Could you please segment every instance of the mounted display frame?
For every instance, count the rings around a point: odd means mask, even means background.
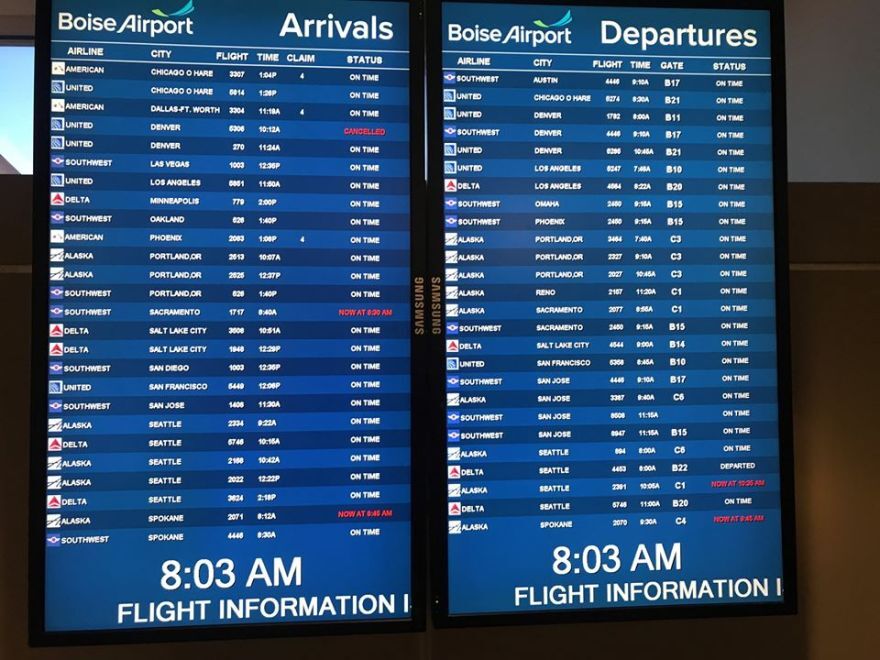
[[[785,74],[783,10],[782,3],[774,0],[747,0],[743,2],[732,0],[683,0],[679,2],[664,0],[625,0],[621,2],[605,2],[590,0],[575,0],[571,2],[539,2],[523,0],[445,0],[429,4],[427,16],[428,168],[429,267],[436,294],[432,300],[438,312],[434,331],[431,336],[432,373],[445,376],[432,378],[430,399],[434,402],[432,424],[435,434],[431,440],[430,470],[431,474],[431,601],[434,625],[441,628],[603,621],[772,615],[794,614],[797,610],[793,442],[791,412],[791,380],[789,313],[786,134]],[[767,12],[770,38],[769,65],[772,107],[770,111],[772,165],[768,165],[765,178],[772,191],[773,265],[771,269],[774,317],[767,321],[775,336],[775,355],[769,365],[776,368],[776,396],[778,452],[778,524],[778,545],[772,542],[774,558],[770,563],[778,562],[783,589],[773,579],[767,580],[774,598],[765,602],[751,601],[714,603],[644,604],[625,606],[610,606],[596,602],[588,606],[571,606],[562,602],[571,595],[557,592],[558,603],[552,603],[553,595],[542,588],[601,581],[594,575],[586,575],[589,568],[603,573],[602,559],[606,558],[605,551],[616,543],[614,532],[598,534],[586,523],[576,525],[578,542],[571,543],[562,531],[517,528],[506,536],[502,534],[483,542],[478,551],[468,553],[468,548],[461,550],[456,558],[457,568],[451,569],[450,541],[461,537],[451,535],[455,515],[465,521],[467,497],[459,490],[455,491],[460,500],[452,501],[450,483],[451,456],[450,452],[447,398],[450,394],[446,381],[448,352],[447,317],[448,308],[443,286],[448,285],[448,240],[458,241],[464,234],[459,221],[464,217],[492,218],[492,222],[483,223],[485,227],[500,227],[505,221],[503,202],[491,211],[480,213],[459,210],[454,218],[455,224],[448,226],[446,217],[452,207],[445,207],[452,190],[456,191],[455,205],[469,195],[476,195],[475,199],[499,198],[495,191],[503,185],[475,175],[462,174],[462,161],[477,163],[484,173],[492,157],[491,148],[499,146],[488,137],[481,143],[473,138],[464,139],[454,126],[460,126],[462,115],[447,107],[452,103],[481,115],[464,113],[467,121],[477,116],[483,116],[486,128],[503,131],[509,129],[515,113],[520,110],[515,101],[500,102],[500,94],[489,81],[481,91],[478,83],[462,84],[458,75],[463,70],[468,74],[485,72],[488,77],[507,72],[520,71],[535,73],[530,62],[518,68],[505,58],[510,53],[501,42],[510,32],[512,22],[538,32],[551,29],[562,29],[584,17],[577,10],[605,7],[609,12],[645,10],[726,10],[746,12],[752,10]],[[469,44],[457,49],[456,55],[473,57],[465,65],[444,60],[444,41],[447,35],[443,12],[448,8],[458,9],[466,8],[468,22],[461,19],[461,13],[456,14],[457,23],[473,30],[469,34],[460,29],[456,34],[469,42],[470,38],[491,43],[480,49]],[[541,543],[546,580],[540,583],[533,579],[533,572],[522,578],[505,574],[505,566],[524,567],[518,554],[530,552],[532,539],[540,534],[556,535]],[[491,535],[496,519],[489,511],[498,501],[485,496],[499,483],[488,476],[481,481],[478,476],[470,481],[488,489],[482,492],[485,499],[475,496],[470,501],[484,505],[483,516],[478,512],[471,513],[471,519],[486,524],[486,528],[472,533]],[[483,292],[484,298],[474,299],[473,306],[483,308],[486,317],[473,323],[494,324],[509,322],[508,318],[493,318],[490,309],[493,300],[487,289],[497,292],[502,289],[501,281],[492,281],[488,276],[471,284]],[[484,467],[488,473],[492,469],[491,460],[485,460],[500,446],[499,441],[474,442],[485,454],[471,463],[471,467]],[[453,138],[443,135],[447,128],[456,136],[458,160],[454,165],[458,174],[448,171],[446,161],[453,156],[445,154],[445,142]],[[584,54],[597,59],[620,60],[637,59],[633,54],[609,48],[609,53],[590,51]],[[509,376],[492,369],[490,360],[495,356],[491,350],[480,353],[478,349],[473,354],[475,360],[486,359],[489,366],[483,374],[489,379]],[[583,578],[561,579],[550,570],[554,560],[561,560],[570,570],[568,575],[581,572]],[[575,59],[572,52],[563,52],[557,47],[534,51],[536,56],[563,58],[568,62]],[[455,351],[465,351],[464,320],[455,321]],[[510,159],[492,169],[496,176],[517,176],[511,173],[518,164]],[[498,404],[490,390],[484,401],[489,401],[488,412],[495,413],[509,412],[510,408],[522,404],[516,403],[506,408]],[[526,589],[521,594],[527,604],[534,597],[537,606],[514,607],[514,586]],[[559,145],[563,152],[574,143],[566,133],[558,133],[548,144]],[[470,151],[465,153],[483,153],[484,158],[462,156],[461,142],[486,148],[483,152]],[[496,587],[507,590],[504,595],[511,603],[510,607],[491,607],[498,599],[494,598]],[[618,569],[623,574],[629,569],[632,556],[621,550],[622,568]],[[587,565],[587,559],[572,551],[583,547],[584,555],[595,551],[597,561]],[[464,420],[459,416],[460,426],[451,430],[458,435],[455,442],[464,442]],[[529,16],[527,23],[518,11],[525,5],[541,15]],[[500,498],[515,498],[515,487],[507,486]],[[462,596],[457,607],[452,604],[455,587],[467,595]],[[475,341],[483,340],[483,349],[494,340],[490,333],[478,337]],[[570,111],[570,104],[554,108],[544,103],[539,109]],[[596,594],[603,594],[611,580],[603,578]],[[482,241],[492,242],[492,228],[482,233]],[[468,183],[480,180],[484,185],[478,193]],[[563,264],[565,268],[585,268],[587,263]],[[503,239],[497,238],[494,246],[515,240],[508,235]],[[455,578],[455,586],[450,585],[453,570],[461,570],[461,575]],[[515,192],[525,192],[527,183],[507,184],[518,186]],[[676,580],[672,570],[657,579]],[[651,50],[647,50],[648,59],[664,58]],[[476,375],[478,370],[466,375],[459,361],[460,370],[455,376]],[[451,227],[458,227],[456,237],[446,236]],[[558,542],[562,554],[558,557],[551,554]],[[460,96],[463,87],[468,92],[477,92],[476,96]],[[444,94],[451,84],[455,89],[447,100]],[[545,446],[558,447],[566,443],[549,441]],[[514,288],[512,274],[503,286]],[[503,454],[509,462],[514,460],[512,450]],[[571,162],[571,156],[558,156],[557,161]],[[566,216],[565,211],[554,209],[554,217]],[[549,67],[542,74],[552,77],[556,72]],[[507,143],[505,157],[511,158],[512,147]],[[629,33],[633,43],[638,43],[639,34]],[[521,79],[511,85],[529,88]],[[454,478],[465,480],[464,471],[460,470]],[[546,128],[556,128],[552,119],[546,123]],[[453,386],[464,388],[463,381],[456,380]],[[679,59],[677,53],[668,55],[667,60]],[[621,73],[620,69],[609,69],[609,75]],[[463,604],[469,597],[473,605],[469,608]],[[471,270],[479,270],[482,266],[469,264]],[[505,64],[493,64],[496,56]],[[565,500],[565,496],[558,496],[553,502]],[[553,514],[546,514],[546,520],[553,520]],[[553,92],[552,86],[539,91]],[[456,296],[464,285],[459,282]],[[505,264],[513,271],[516,264]],[[464,402],[454,413],[463,410]],[[552,387],[547,385],[546,390],[552,393]],[[506,506],[514,508],[508,499]],[[759,543],[754,550],[761,551]],[[464,305],[459,299],[457,307]],[[478,546],[475,541],[469,548]],[[490,252],[485,247],[484,256]],[[497,27],[497,34],[490,32]],[[447,191],[447,185],[455,186]],[[455,534],[461,534],[461,526]],[[479,250],[479,245],[470,249]],[[552,288],[552,282],[545,286]]]
[[[52,43],[53,20],[59,8],[75,6],[85,14],[107,4],[101,0],[70,2],[38,0],[36,11],[35,124],[35,150],[33,253],[32,407],[31,416],[29,544],[29,637],[31,646],[52,646],[220,640],[245,638],[409,632],[423,630],[425,625],[426,571],[426,541],[424,461],[425,457],[420,440],[428,431],[425,427],[424,400],[426,363],[419,320],[421,315],[417,290],[426,277],[425,247],[424,114],[424,31],[422,3],[418,0],[353,0],[346,4],[379,7],[406,5],[408,14],[409,72],[407,81],[409,108],[405,116],[408,123],[408,183],[404,186],[409,197],[407,229],[409,233],[406,287],[409,293],[396,309],[405,310],[408,318],[407,329],[399,331],[398,336],[409,343],[409,412],[407,416],[409,433],[408,508],[409,526],[405,568],[409,581],[409,589],[405,596],[397,599],[397,615],[378,618],[345,618],[323,621],[308,620],[302,623],[223,623],[114,628],[110,627],[60,629],[47,626],[47,554],[63,541],[64,530],[47,535],[47,463],[50,459],[47,444],[50,399],[48,388],[50,361],[46,349],[50,341],[50,256],[50,194],[55,188],[50,185],[50,178],[55,170],[50,167],[50,144],[53,134],[50,130]],[[314,43],[298,48],[295,42],[282,47],[278,44],[236,45],[228,48],[238,52],[251,51],[337,51],[349,57],[350,67],[358,67],[351,58],[356,53],[342,40],[328,48],[316,48]],[[143,3],[146,21],[179,21],[195,10],[190,2],[176,12],[168,13]],[[235,35],[248,28],[247,7],[235,2],[223,2],[223,9],[238,7],[246,16],[231,16],[227,26]],[[308,9],[324,22],[326,8],[317,9],[302,3],[279,3],[279,27],[285,13]],[[266,567],[275,579],[297,578],[293,562],[280,569],[267,558]],[[163,577],[159,566],[135,564],[130,572],[132,581],[144,570],[152,570],[156,581]],[[90,603],[71,601],[52,605],[80,611],[90,607]],[[375,20],[371,28],[368,20],[363,30],[374,37],[384,28]],[[308,30],[304,23],[289,22],[288,32],[298,37],[297,30]],[[251,565],[236,567],[238,583],[243,582]],[[306,165],[320,158],[320,150],[303,156]],[[208,549],[208,557],[219,560],[227,551]],[[356,128],[368,121],[372,114],[351,121]],[[200,569],[178,566],[181,576]],[[339,566],[341,575],[347,572],[350,559]],[[211,570],[220,575],[227,567],[216,565]],[[298,571],[308,579],[308,569],[300,565]],[[127,5],[125,10],[114,9],[120,14],[136,10]],[[166,554],[170,560],[175,554],[172,546]],[[221,3],[211,3],[211,11],[216,11]],[[348,70],[349,65],[326,68]],[[364,450],[375,451],[375,446],[365,445]],[[79,566],[83,573],[88,567],[88,562]],[[284,595],[296,596],[296,588]],[[316,180],[320,173],[320,165],[316,165]],[[181,588],[190,589],[188,580]],[[132,601],[137,600],[139,594],[132,594]],[[334,550],[328,554],[339,556],[339,552]],[[85,597],[91,589],[80,592]],[[151,41],[146,35],[140,41]],[[380,56],[369,61],[382,61]],[[289,554],[298,552],[294,546]],[[259,10],[266,11],[261,2]],[[319,178],[315,188],[322,185]]]

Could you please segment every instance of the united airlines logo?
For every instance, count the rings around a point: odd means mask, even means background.
[[[185,5],[178,10],[170,14],[165,13],[162,9],[153,9],[152,13],[162,18],[181,18],[193,13],[195,9],[193,0],[189,0]]]
[[[534,25],[543,29],[555,29],[564,27],[572,23],[573,19],[569,9],[563,17],[554,23],[548,25],[543,21],[539,19],[534,21]]]

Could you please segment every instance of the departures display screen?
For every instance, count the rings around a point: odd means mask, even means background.
[[[774,69],[770,10],[444,1],[431,33],[443,50],[429,67],[432,162],[436,175],[432,227],[444,282],[444,456],[438,455],[446,555],[441,590],[442,614],[451,618],[510,614],[785,603],[785,397],[779,360],[787,341],[779,333],[775,169],[783,155],[774,148]]]
[[[41,9],[45,41],[39,63],[43,149],[36,157],[45,175],[37,250],[37,340],[36,406],[37,601],[36,634],[278,624],[405,623],[413,619],[411,504],[411,299],[410,2],[389,1],[87,0],[56,0]]]

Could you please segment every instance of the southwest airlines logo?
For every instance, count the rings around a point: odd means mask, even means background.
[[[569,9],[564,16],[559,20],[549,25],[540,19],[535,21],[534,20],[534,25],[543,29],[555,29],[564,27],[572,23],[573,19]]]
[[[182,8],[170,14],[167,14],[160,9],[153,9],[152,13],[162,18],[181,18],[189,15],[195,11],[193,0],[189,0]]]
[[[499,28],[484,27],[479,25],[465,26],[455,23],[449,23],[447,30],[447,37],[450,42],[488,43],[509,44],[525,44],[534,48],[545,45],[572,44],[572,31],[568,26],[574,21],[570,9],[560,19],[550,25],[539,19],[532,22],[538,29],[529,28],[523,25],[516,25],[505,31]]]

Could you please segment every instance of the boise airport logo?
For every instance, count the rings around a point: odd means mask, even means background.
[[[479,25],[465,26],[453,22],[448,25],[447,37],[450,42],[488,43],[509,44],[524,44],[529,45],[533,48],[544,45],[572,44],[572,33],[569,25],[574,21],[569,9],[561,19],[549,24],[540,19],[532,22],[539,29],[534,29],[521,25],[515,25],[506,30],[500,28],[484,27]]]
[[[171,13],[167,13],[161,9],[153,9],[152,14],[160,18],[152,18],[134,14],[130,14],[123,19],[96,16],[91,13],[84,15],[75,15],[69,12],[58,12],[58,31],[90,32],[109,32],[119,34],[127,33],[147,35],[152,38],[163,35],[193,35],[194,20],[189,16],[195,11],[194,0],[190,0],[179,9]]]
[[[540,28],[545,29],[555,29],[564,27],[572,23],[573,19],[569,9],[562,18],[554,23],[548,25],[543,21],[539,19],[533,23]]]
[[[195,11],[193,0],[191,0],[178,10],[170,14],[165,13],[162,9],[153,9],[152,13],[162,18],[168,19],[171,18],[181,18],[187,16]]]
[[[316,19],[308,18],[300,20],[295,12],[289,12],[286,17],[279,33],[280,38],[292,35],[299,38],[334,39],[377,40],[387,41],[394,39],[394,24],[388,21],[380,21],[378,17],[374,15],[365,20],[344,20],[337,18],[331,13],[326,18]]]

